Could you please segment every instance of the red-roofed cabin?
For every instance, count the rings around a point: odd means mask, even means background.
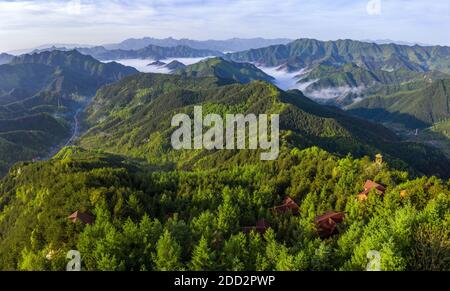
[[[319,216],[315,218],[315,222],[319,236],[323,239],[328,238],[336,234],[337,232],[337,225],[343,221],[345,217],[345,214],[341,212],[330,212],[323,215]]]
[[[286,197],[282,205],[275,207],[274,210],[277,214],[292,213],[292,215],[298,215],[299,213],[299,207],[293,199],[289,197]]]
[[[73,223],[77,223],[79,221],[85,224],[92,224],[94,221],[94,217],[91,216],[91,215],[84,213],[80,211],[76,211],[68,217]]]
[[[377,194],[381,195],[385,195],[384,194],[386,190],[386,187],[373,181],[369,180],[367,180],[364,186],[364,191],[362,192],[358,195],[358,199],[361,201],[363,201],[367,200],[368,196],[369,193],[374,189],[375,189]]]
[[[254,231],[260,234],[264,234],[270,226],[268,222],[266,220],[262,219],[257,222],[256,226],[245,227],[243,228],[243,232],[247,234],[251,232],[252,231]]]

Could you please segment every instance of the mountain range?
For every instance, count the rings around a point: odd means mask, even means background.
[[[349,63],[340,67],[324,65],[320,65],[311,70],[299,75],[300,79],[297,83],[304,87],[303,92],[308,95],[323,102],[330,101],[335,104],[342,106],[350,105],[357,100],[373,94],[382,92],[385,93],[388,89],[392,94],[397,85],[398,91],[407,86],[428,84],[436,80],[450,79],[450,74],[443,73],[438,71],[418,72],[402,68],[389,71],[379,69],[369,70],[359,66],[354,63]]]
[[[363,68],[370,70],[378,69],[390,71],[388,70],[406,69],[414,71],[421,72],[436,70],[446,73],[450,73],[450,47],[435,46],[427,47],[390,44],[379,45],[374,43],[367,43],[350,40],[322,41],[311,39],[299,39],[285,45],[275,45],[268,47],[227,54],[231,60],[242,62],[249,62],[269,67],[280,66],[286,66],[290,70],[297,70],[314,67],[321,64],[339,67],[348,63],[354,63]]]
[[[64,105],[71,114],[62,114],[67,134],[76,106],[87,100],[86,96],[93,96],[103,85],[117,81],[128,75],[136,74],[137,70],[114,63],[103,64],[92,57],[76,51],[61,51],[55,50],[14,57],[8,65],[3,65],[1,73],[6,81],[0,87],[2,110],[2,117],[6,120],[19,117],[28,116],[33,112],[41,114],[55,114],[54,110],[60,112]],[[325,88],[362,88],[360,92],[356,90],[347,92],[348,100],[341,100],[342,105],[349,104],[361,98],[361,93],[372,96],[382,91],[384,95],[393,95],[404,90],[419,90],[434,81],[447,78],[447,74],[437,71],[424,72],[405,67],[393,70],[369,69],[354,63],[346,63],[342,65],[325,64],[324,62],[298,75],[299,83],[311,83],[303,91],[309,96],[314,96],[314,92],[319,92]],[[217,84],[224,85],[236,83],[247,84],[257,81],[275,83],[274,78],[268,75],[254,65],[249,63],[231,61],[234,54],[229,54],[224,57],[210,58],[195,64],[187,66],[175,61],[171,63],[169,70],[183,78],[200,79],[206,77],[215,79]],[[379,144],[377,137],[365,142],[360,135],[354,154],[371,154],[376,151],[381,151],[421,171],[427,172],[430,166],[418,165],[398,152],[393,152],[383,143]],[[132,51],[142,57],[149,56],[156,59],[177,56],[197,56],[212,52],[180,47],[165,48],[150,46],[138,51]],[[373,110],[375,97],[370,97],[367,102],[361,102],[350,108],[350,113],[359,117],[379,122],[390,121],[386,116],[375,118],[366,111]],[[413,127],[431,126],[435,122],[422,121],[409,124]],[[416,119],[417,112],[409,112],[409,106],[400,115],[411,114],[406,120]],[[387,144],[400,141],[390,132]],[[336,144],[332,141],[333,146],[325,145],[328,151],[336,150],[340,142]],[[357,129],[349,134],[353,139],[356,132],[368,132],[364,129]],[[421,108],[427,108],[424,103],[430,102],[431,98],[423,98]],[[391,112],[399,109],[396,107],[380,109]],[[440,114],[437,121],[445,121],[445,115]],[[117,51],[112,51],[119,58],[126,58],[126,55],[119,55]],[[431,113],[423,111],[421,116],[426,116]],[[361,119],[350,123],[363,123]],[[313,144],[320,142],[316,140],[308,143]],[[343,153],[345,149],[341,149],[336,152]],[[97,48],[91,48],[92,54]],[[125,112],[136,110],[129,108]],[[50,139],[54,145],[55,139]],[[98,50],[106,52],[104,48]],[[121,52],[126,54],[131,52]]]
[[[129,155],[155,164],[164,165],[193,166],[199,161],[222,158],[226,156],[233,160],[233,153],[200,151],[180,153],[170,148],[170,117],[177,112],[186,112],[191,114],[195,104],[203,105],[205,113],[211,111],[224,113],[237,111],[258,114],[263,112],[280,113],[282,135],[286,136],[286,145],[301,147],[319,145],[326,150],[340,154],[351,153],[357,156],[381,152],[394,161],[419,172],[423,172],[447,175],[448,160],[438,151],[426,146],[401,142],[394,133],[384,127],[356,118],[337,108],[320,105],[307,98],[298,90],[284,92],[273,85],[263,81],[257,81],[240,83],[233,79],[222,79],[221,73],[214,77],[194,77],[179,75],[140,74],[128,77],[117,83],[103,88],[99,91],[87,109],[87,133],[77,143],[84,148],[96,148],[122,155]]]
[[[85,48],[81,47],[75,49],[83,54],[92,56],[98,60],[107,61],[125,59],[143,59],[162,60],[168,58],[195,58],[211,56],[220,56],[224,55],[220,51],[216,51],[201,49],[194,49],[186,46],[166,47],[162,47],[153,45],[149,45],[141,49],[135,50],[125,50],[119,49],[109,50],[102,46],[100,46]],[[31,53],[35,54],[43,52],[56,51],[69,51],[73,49],[67,49],[63,47],[52,47],[44,49],[35,50]]]
[[[433,46],[430,44],[418,42],[415,42],[401,41],[389,39],[377,39],[373,40],[367,39],[363,39],[365,40],[361,40],[361,42],[375,43],[378,44],[395,44],[400,45],[413,46],[417,45],[422,46]]]
[[[387,93],[392,94],[403,89],[415,86],[422,86],[436,80],[450,78],[450,47],[434,46],[415,46],[400,45],[392,43],[384,44],[369,43],[351,40],[321,41],[310,39],[300,39],[284,45],[276,45],[263,48],[227,54],[227,59],[239,62],[250,62],[262,67],[275,67],[288,72],[297,73],[298,88],[302,88],[306,95],[324,103],[344,107],[373,94],[380,93]]]
[[[103,47],[85,48],[78,48],[77,50],[86,55],[90,55],[99,60],[107,60],[130,59],[144,59],[163,60],[167,58],[195,58],[213,56],[222,56],[222,52],[203,49],[194,49],[187,46],[165,47],[149,45],[141,49],[135,50],[124,50],[120,49],[114,50],[108,50]]]
[[[137,39],[134,38],[128,39],[116,44],[108,44],[103,46],[107,49],[114,50],[120,49],[121,50],[138,50],[146,47],[152,45],[166,47],[187,46],[195,49],[219,51],[224,52],[239,51],[265,47],[277,44],[286,44],[292,41],[292,40],[284,38],[274,39],[254,38],[248,39],[238,38],[234,38],[226,40],[203,40],[205,41],[186,39],[178,39],[170,38],[160,39],[148,37]]]
[[[52,43],[50,44],[45,44],[37,46],[32,48],[9,51],[7,53],[12,55],[17,56],[25,54],[29,54],[35,52],[39,52],[48,50],[51,48],[57,48],[61,50],[73,50],[73,49],[81,47],[86,48],[95,47],[92,45],[77,43]]]

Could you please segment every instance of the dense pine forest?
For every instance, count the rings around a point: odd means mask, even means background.
[[[4,270],[64,270],[67,261],[65,257],[68,250],[77,249],[82,253],[83,270],[366,270],[368,251],[375,250],[381,252],[381,270],[449,270],[450,182],[433,177],[412,178],[407,172],[392,169],[385,163],[380,165],[369,158],[355,159],[350,155],[341,159],[316,147],[300,150],[296,148],[284,152],[277,161],[246,164],[224,163],[219,167],[184,171],[144,168],[119,156],[73,147],[65,149],[49,162],[16,165],[1,183],[0,250],[0,268]],[[325,239],[319,237],[314,220],[316,216],[331,211],[345,212],[345,219],[338,227],[338,234]],[[358,200],[357,195],[368,178],[381,183],[387,187],[384,197],[372,192],[365,201]],[[299,204],[298,214],[273,212],[273,207],[281,204],[287,195]],[[96,218],[94,224],[74,223],[67,216],[77,209]],[[263,218],[271,226],[261,233],[256,231],[244,232],[242,227],[253,226]]]

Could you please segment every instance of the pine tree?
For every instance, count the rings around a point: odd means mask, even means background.
[[[181,254],[181,248],[179,244],[175,240],[171,234],[167,229],[157,242],[156,249],[156,253],[153,258],[156,268],[156,270],[161,271],[177,271],[182,269],[182,265],[180,260]]]
[[[210,271],[213,269],[214,265],[214,254],[212,250],[208,247],[208,242],[203,236],[195,248],[193,252],[192,259],[190,265],[191,270],[196,271]]]

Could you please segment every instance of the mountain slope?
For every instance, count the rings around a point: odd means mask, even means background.
[[[0,173],[3,174],[12,163],[21,160],[29,160],[33,158],[45,156],[49,151],[71,135],[75,112],[94,95],[99,87],[117,81],[126,76],[137,72],[134,68],[126,67],[116,63],[104,64],[89,56],[83,55],[76,51],[62,52],[60,50],[16,57],[8,64],[0,65],[0,134],[2,145],[0,151],[5,151],[14,146],[16,154],[8,156],[6,152],[1,152],[0,157],[8,157],[1,160]]]
[[[359,66],[371,70],[377,69],[388,70],[407,69],[413,71],[421,72],[433,70],[437,70],[446,73],[450,73],[450,47],[434,46],[436,47],[406,46],[391,44],[387,44],[381,45],[349,40],[325,41],[321,41],[310,39],[300,39],[285,45],[277,45],[269,47],[228,54],[227,56],[232,60],[243,62],[250,62],[271,67],[284,65],[293,70],[298,70],[303,68],[314,67],[320,64],[335,66],[340,66],[350,63],[355,63]]]
[[[165,68],[169,69],[172,73],[178,70],[186,68],[186,65],[178,61],[175,60],[167,64],[165,64],[163,63],[164,68]]]
[[[388,96],[380,96],[376,95],[361,101],[349,107],[351,113],[363,117],[377,121],[399,123],[409,128],[419,128],[428,127],[436,123],[450,119],[450,80],[438,80],[427,86],[420,89],[409,91],[404,91]]]
[[[227,61],[222,58],[211,58],[175,71],[176,74],[191,77],[216,77],[223,80],[230,80],[245,84],[255,80],[261,80],[269,82],[273,82],[274,78],[265,73],[252,64],[244,63],[238,63]]]
[[[331,100],[340,105],[348,105],[354,102],[355,99],[368,96],[377,93],[381,93],[389,87],[392,92],[393,86],[405,87],[417,82],[423,82],[430,83],[435,80],[446,79],[450,79],[450,75],[436,71],[426,72],[417,72],[406,69],[399,69],[391,71],[386,71],[378,69],[370,70],[360,67],[353,63],[350,63],[337,68],[332,66],[320,65],[305,74],[305,76],[300,75],[301,77],[299,84],[307,84],[306,88],[302,91],[306,94],[316,99],[322,99]]]
[[[295,146],[304,147],[318,145],[328,151],[344,155],[350,152],[356,156],[373,155],[378,152],[383,152],[389,160],[422,172],[448,175],[448,160],[436,150],[416,144],[400,142],[394,133],[384,127],[355,118],[336,108],[322,106],[305,97],[300,91],[292,91],[284,92],[266,82],[258,81],[247,84],[234,84],[224,85],[218,78],[192,78],[184,76],[172,76],[153,74],[141,74],[129,77],[118,83],[101,89],[86,112],[89,131],[77,143],[86,148],[99,148],[113,153],[125,155],[163,166],[176,167],[189,167],[204,166],[202,162],[215,164],[225,159],[237,161],[241,159],[240,155],[249,155],[247,151],[236,152],[232,151],[173,151],[170,142],[173,129],[170,125],[171,119],[176,113],[182,112],[192,114],[194,105],[202,105],[205,116],[209,112],[216,112],[223,116],[227,113],[257,114],[268,113],[279,113],[283,145],[287,147]],[[257,159],[257,154],[252,154],[252,160]],[[245,160],[249,162],[249,156]]]
[[[126,76],[138,72],[133,68],[124,66],[114,62],[110,63],[102,63],[90,56],[83,55],[75,50],[65,52],[59,51],[45,52],[37,54],[29,54],[16,57],[11,61],[11,65],[22,64],[40,64],[63,69],[67,72],[72,72],[81,76],[95,79],[95,82],[100,86],[104,84],[114,82]],[[79,87],[81,84],[77,84]]]

